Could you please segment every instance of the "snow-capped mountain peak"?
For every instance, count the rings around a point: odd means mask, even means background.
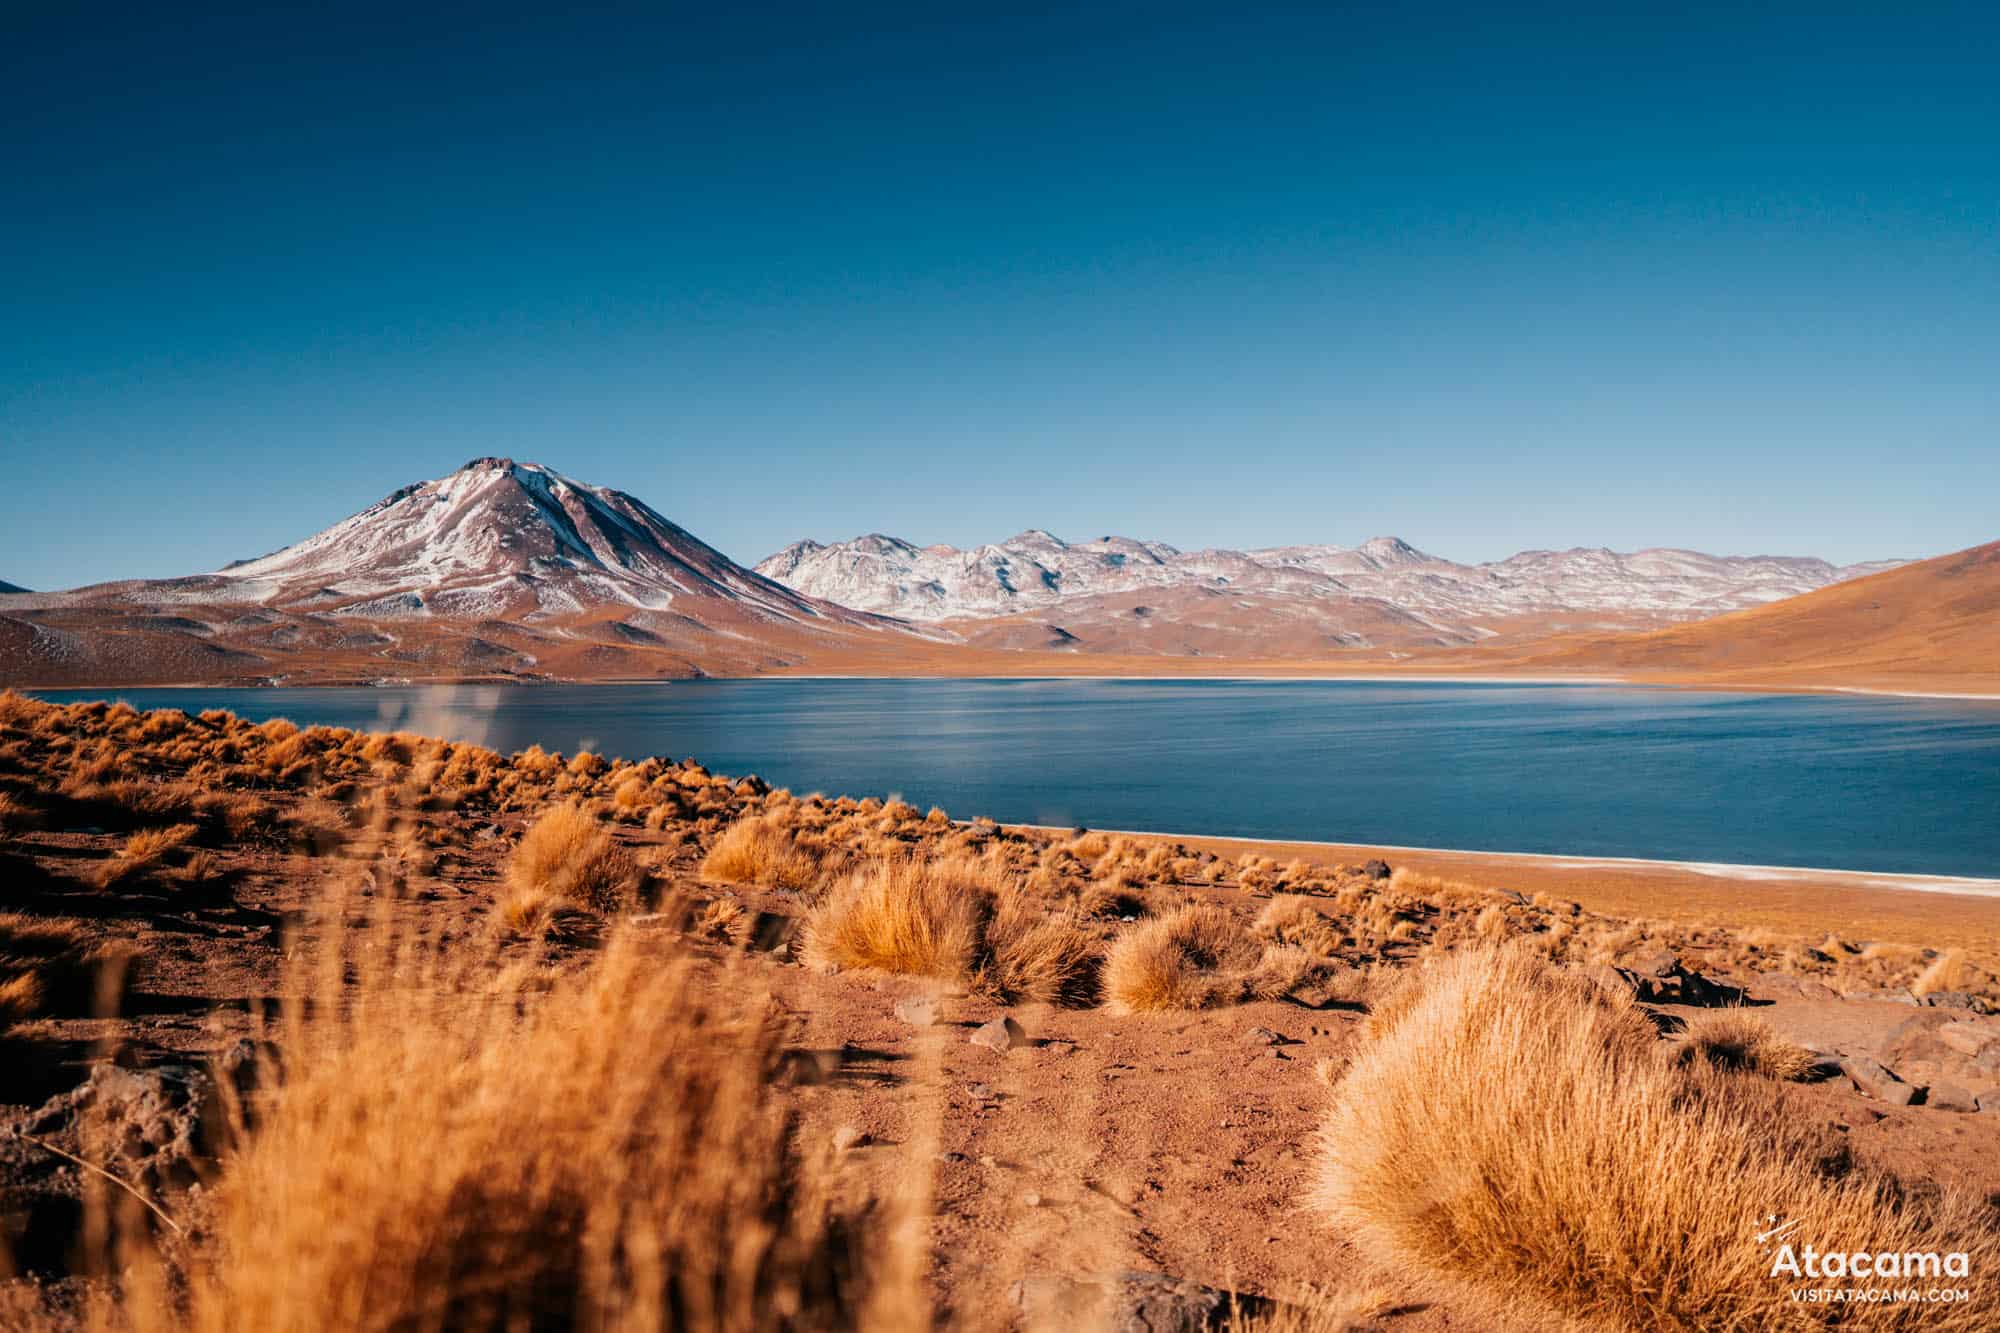
[[[423,614],[510,617],[565,613],[608,604],[662,611],[681,598],[724,598],[784,619],[820,618],[828,612],[810,599],[738,566],[629,494],[576,481],[540,464],[485,456],[444,477],[399,488],[374,505],[290,547],[219,570],[243,599],[275,604],[310,603],[327,613],[384,616]]]
[[[1084,599],[1156,589],[1194,589],[1301,605],[1362,598],[1396,609],[1458,638],[1479,638],[1482,622],[1523,615],[1599,613],[1665,621],[1699,617],[1756,605],[1892,566],[1893,561],[1841,568],[1813,558],[1715,556],[1660,548],[1623,555],[1603,548],[1525,551],[1504,560],[1469,566],[1434,556],[1395,536],[1375,536],[1355,546],[1297,545],[1239,551],[1220,548],[1186,553],[1168,544],[1113,536],[1072,543],[1033,527],[1011,539],[967,550],[944,546],[922,547],[878,535],[838,543],[798,542],[756,566],[759,572],[803,592],[851,607],[918,620],[943,621],[1049,611]]]

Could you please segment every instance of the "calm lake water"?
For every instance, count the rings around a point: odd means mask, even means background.
[[[756,680],[623,686],[130,690],[114,692],[137,707],[227,708],[247,717],[366,728],[401,727],[512,750],[534,743],[567,753],[586,746],[612,756],[695,756],[716,772],[754,773],[801,793],[886,794],[1006,821],[1311,840],[2000,877],[2000,704],[1936,700],[1702,693],[1617,687],[1373,682]],[[108,691],[68,691],[47,698],[107,697]]]

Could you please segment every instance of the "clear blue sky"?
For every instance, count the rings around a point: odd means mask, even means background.
[[[501,452],[633,492],[735,557],[873,530],[967,545],[1038,525],[1072,537],[1118,531],[1194,547],[1401,537],[1455,559],[1490,559],[1527,546],[1666,544],[1850,558],[1938,553],[2000,536],[2000,28],[1993,6],[1308,6],[581,6],[569,14],[409,3],[284,15],[281,7],[12,5],[0,43],[0,578],[39,587],[204,570],[293,541],[407,483]]]

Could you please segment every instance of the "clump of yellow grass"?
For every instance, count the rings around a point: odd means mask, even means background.
[[[156,868],[170,855],[186,845],[199,830],[192,824],[182,824],[169,827],[138,831],[129,836],[117,854],[101,865],[97,873],[99,887],[106,887]]]
[[[1113,941],[1104,967],[1104,990],[1111,1007],[1122,1012],[1198,1009],[1253,999],[1278,999],[1330,974],[1328,959],[1288,943],[1268,944],[1219,906],[1188,905],[1128,927]]]
[[[352,1329],[575,1328],[741,1333],[845,1327],[920,1329],[928,1319],[916,1262],[902,1251],[899,1210],[842,1191],[825,1161],[801,1152],[782,1091],[782,1029],[769,1003],[740,972],[721,975],[616,928],[602,950],[571,971],[508,963],[503,952],[443,945],[375,925],[295,966],[277,1029],[285,1066],[250,1125],[232,1115],[237,1141],[208,1190],[200,1235],[159,1252],[144,1227],[121,1227],[124,1247],[110,1254],[123,1279],[96,1299],[91,1327],[229,1333],[255,1328],[321,1333]],[[67,1313],[12,1310],[19,1327],[46,1333],[71,1326]]]
[[[771,813],[741,818],[727,827],[702,862],[701,873],[706,878],[729,883],[764,885],[799,891],[813,890],[821,883],[824,872],[824,850],[803,844],[785,814]]]
[[[125,941],[104,939],[101,932],[79,920],[0,912],[0,1031],[14,1023],[59,1012],[81,1016],[115,1003],[130,963],[139,955],[136,947]]]
[[[871,862],[842,878],[808,917],[804,938],[805,959],[812,964],[970,982],[1006,998],[1053,1002],[1082,1002],[1094,995],[1098,953],[1095,939],[1073,913],[1029,898],[999,860],[956,852],[932,857],[918,852]]]
[[[552,807],[525,832],[508,865],[509,897],[501,908],[510,924],[525,926],[561,906],[579,907],[610,915],[631,906],[637,879],[637,868],[628,852],[618,846],[593,816],[574,801]]]
[[[1778,1035],[1763,1018],[1743,1009],[1723,1009],[1692,1015],[1680,1038],[1676,1056],[1685,1061],[1698,1061],[1725,1071],[1752,1073],[1781,1082],[1805,1079],[1815,1067],[1816,1057],[1811,1051]]]
[[[1316,1202],[1378,1257],[1423,1273],[1507,1318],[1627,1330],[1748,1329],[1789,1321],[1849,1327],[1969,1330],[1988,1327],[2000,1238],[1990,1212],[1953,1193],[1927,1199],[1876,1173],[1846,1165],[1832,1134],[1790,1116],[1776,1088],[1760,1080],[1732,1079],[1670,1059],[1638,1009],[1516,947],[1455,953],[1410,980],[1337,1086],[1325,1130]],[[1967,1253],[1971,1277],[1949,1285],[1977,1288],[1968,1304],[1806,1304],[1789,1301],[1786,1288],[1816,1283],[1772,1276],[1773,1251],[1752,1239],[1774,1216],[1793,1226],[1792,1239],[1828,1251]]]

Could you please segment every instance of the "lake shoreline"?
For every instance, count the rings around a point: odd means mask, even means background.
[[[1670,858],[1602,856],[1279,838],[1090,826],[1090,830],[1112,836],[1238,844],[1250,852],[1269,847],[1312,848],[1331,852],[1459,857],[1485,862],[1505,862],[1565,869],[1650,870],[1728,880],[1771,882],[1837,881],[1851,886],[1906,893],[1936,893],[2000,899],[2000,877],[1968,876],[1838,869],[1834,868],[1679,860]],[[1006,826],[1054,833],[1069,831],[1072,826],[1020,823]]]
[[[1854,943],[1880,939],[1937,947],[1961,947],[1991,952],[2000,940],[2000,878],[1894,874],[1632,858],[1595,857],[1270,839],[1102,829],[1107,836],[1126,836],[1143,843],[1173,843],[1226,856],[1263,855],[1274,859],[1352,865],[1375,859],[1420,874],[1566,899],[1603,915],[1732,929],[1763,929],[1805,936],[1836,934]]]
[[[923,771],[922,754],[897,748],[915,743],[886,734],[870,745],[882,762],[845,773],[771,771],[771,757],[720,744],[716,737],[627,734],[587,721],[588,711],[559,725],[583,728],[572,735],[607,737],[636,756],[687,752],[722,773],[760,773],[798,791],[911,793],[922,802],[934,797],[958,817],[993,816],[1009,828],[1062,831],[1082,823],[1113,836],[1182,845],[1236,860],[1248,855],[1356,865],[1376,858],[1417,873],[1562,898],[1612,916],[1766,927],[1802,934],[1836,931],[1850,938],[1880,938],[1991,950],[2000,938],[2000,877],[1988,876],[1978,855],[1969,867],[1931,870],[1862,870],[1785,863],[1778,858],[1682,859],[1666,855],[1499,850],[1475,841],[1477,828],[1452,829],[1466,840],[1374,842],[1192,830],[1219,823],[1214,806],[1140,798],[1137,804],[1098,806],[1094,821],[1076,794],[1050,797],[1054,808],[1039,816],[990,792],[954,791]],[[536,742],[559,751],[599,747],[593,741],[571,744],[544,730],[482,736],[453,718],[453,701],[418,698],[436,686],[381,691],[381,710],[372,689],[350,686],[345,718],[332,706],[320,716],[305,702],[256,704],[268,691],[196,686],[50,692],[85,699],[128,693],[143,707],[218,706],[366,730],[442,734],[511,751]],[[726,703],[682,696],[674,707],[726,730],[733,712]],[[825,686],[825,680],[758,677],[773,688]],[[1542,846],[1577,845],[1547,828],[1535,841]],[[986,742],[1011,734],[987,716]],[[749,715],[773,716],[766,701],[749,707]],[[554,699],[556,692],[525,691],[518,697]],[[1347,819],[1313,820],[1319,828],[1336,827]],[[1477,808],[1479,796],[1467,793],[1460,804]],[[1511,717],[1511,706],[1494,698],[1494,708]],[[162,698],[191,690],[199,699]],[[739,696],[734,716],[744,716],[744,696]],[[704,682],[732,688],[743,680]],[[1388,744],[1403,755],[1406,739]],[[1080,684],[1056,677],[1051,684]]]
[[[1012,824],[1133,830],[1138,835],[1212,839],[1233,851],[1278,844],[1315,857],[1365,846],[1367,856],[1473,858],[1483,873],[1607,879],[1838,887],[1969,900],[2000,898],[2000,845],[1981,814],[2000,785],[2000,721],[1983,704],[1764,694],[1723,695],[1642,686],[1427,680],[1006,678],[937,680],[765,676],[626,689],[595,685],[509,690],[494,685],[313,688],[150,687],[43,691],[52,700],[124,699],[142,708],[230,708],[254,718],[437,735],[497,749],[692,757],[723,772],[752,773],[799,792],[880,792]]]
[[[2000,703],[2000,685],[1989,691],[1939,691],[1806,682],[1752,682],[1634,676],[1494,673],[1446,674],[1415,668],[1403,671],[1239,672],[1104,673],[1035,671],[1018,673],[858,672],[795,672],[782,670],[743,675],[709,674],[654,678],[615,677],[598,679],[471,676],[223,682],[131,682],[82,684],[6,683],[0,687],[30,693],[136,690],[415,689],[470,687],[667,686],[712,683],[752,683],[770,681],[919,681],[952,682],[1092,681],[1142,683],[1282,683],[1471,684],[1658,689],[1701,693],[1855,697]]]

